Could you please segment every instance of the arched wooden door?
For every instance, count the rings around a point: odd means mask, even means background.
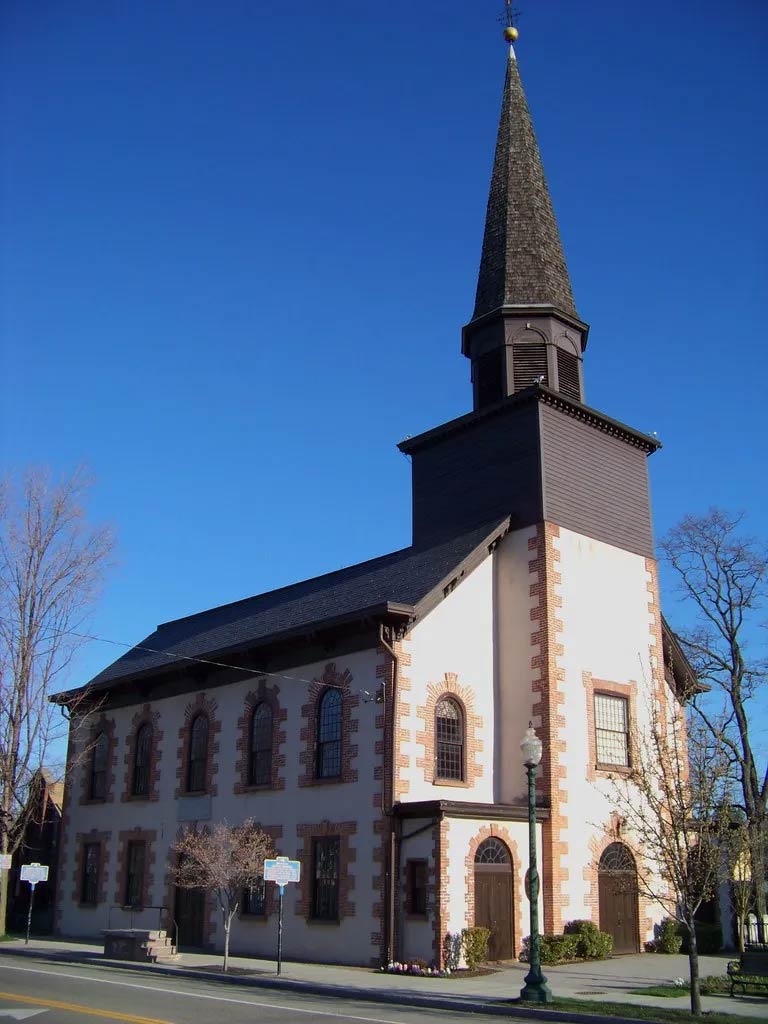
[[[484,841],[477,850],[474,866],[475,925],[490,929],[489,950],[489,960],[506,960],[515,958],[512,861],[509,850],[501,840],[493,837]]]
[[[629,849],[621,843],[611,843],[600,857],[598,872],[599,906],[599,928],[613,936],[613,953],[637,953],[640,949],[638,900],[636,863]]]

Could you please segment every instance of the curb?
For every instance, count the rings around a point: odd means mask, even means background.
[[[145,975],[150,974],[208,981],[213,983],[278,991],[298,992],[303,994],[383,1004],[524,1019],[537,1019],[565,1024],[605,1024],[609,1020],[618,1024],[651,1024],[647,1018],[640,1020],[630,1016],[622,1017],[549,1009],[527,1004],[523,1006],[500,1000],[493,1002],[468,996],[451,996],[414,993],[393,993],[388,991],[281,978],[215,974],[189,967],[176,967],[168,965],[143,964],[102,958],[101,954],[77,954],[53,950],[6,948],[0,947],[0,952],[17,957],[83,965],[91,967],[107,967]]]

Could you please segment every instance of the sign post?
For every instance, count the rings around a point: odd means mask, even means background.
[[[42,865],[36,862],[21,866],[20,879],[29,883],[30,887],[30,895],[27,919],[25,945],[29,944],[30,931],[35,891],[36,885],[42,881],[47,881],[49,869],[47,865]]]
[[[301,862],[284,857],[278,857],[274,859],[265,859],[264,866],[264,881],[273,881],[279,886],[278,937],[277,952],[277,975],[281,975],[282,957],[283,910],[283,900],[285,885],[291,883],[300,881]]]

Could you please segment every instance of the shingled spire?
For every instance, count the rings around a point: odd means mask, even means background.
[[[510,49],[489,198],[473,319],[504,305],[549,304],[575,316],[576,312],[570,281],[537,142],[513,50]]]
[[[472,360],[475,408],[488,405],[535,383],[543,383],[578,401],[582,401],[581,358],[589,328],[578,319],[560,237],[514,52],[511,46],[504,88],[473,317],[463,332],[463,352]]]

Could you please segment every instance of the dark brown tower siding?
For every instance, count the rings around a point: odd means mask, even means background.
[[[617,437],[611,436],[552,407],[540,405],[544,518],[572,531],[645,556],[653,557],[653,540],[646,452]]]
[[[474,527],[512,513],[513,529],[541,519],[538,443],[538,413],[536,401],[530,401],[510,409],[505,414],[478,418],[460,430],[443,433],[413,454],[413,543],[419,546],[463,532],[467,523]]]
[[[542,389],[521,393],[485,413],[473,414],[400,445],[401,449],[412,456],[414,545],[421,547],[509,514],[514,529],[545,521],[641,555],[654,556],[646,457],[658,444],[575,403],[562,403],[549,391]]]

